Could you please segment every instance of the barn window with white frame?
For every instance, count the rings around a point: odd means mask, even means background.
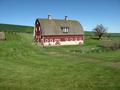
[[[69,31],[69,27],[61,27],[62,32],[64,33],[68,33]]]

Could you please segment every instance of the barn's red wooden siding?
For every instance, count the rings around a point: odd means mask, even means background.
[[[63,41],[76,41],[83,40],[83,35],[47,35],[46,37],[45,35],[43,39],[45,39],[42,41],[47,42],[55,42],[56,40]]]

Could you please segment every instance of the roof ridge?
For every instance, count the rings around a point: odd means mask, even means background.
[[[55,21],[53,20],[58,21],[73,21],[80,22],[77,20],[70,20],[58,19],[51,19],[52,22],[52,20]],[[47,18],[36,18],[39,20],[50,20]]]

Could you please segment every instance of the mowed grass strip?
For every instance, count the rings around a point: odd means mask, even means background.
[[[74,50],[81,48],[83,46],[70,46],[50,47],[41,47],[33,44],[33,39],[31,34],[22,33],[18,33],[14,35],[13,35],[9,33],[7,35],[7,40],[5,41],[0,41],[0,90],[119,90],[120,88],[120,69],[108,65],[104,65],[104,63],[114,62],[113,59],[111,60],[110,58],[119,58],[119,55],[117,55],[120,51],[113,51],[101,53],[95,53],[80,55],[69,51]],[[115,62],[119,64],[119,59]],[[84,46],[88,48],[88,45]],[[94,41],[97,43],[99,42]],[[91,42],[90,45],[92,45]]]

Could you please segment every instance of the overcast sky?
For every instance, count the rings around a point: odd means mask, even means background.
[[[38,18],[47,18],[48,14],[51,14],[54,19],[63,19],[66,15],[70,18],[68,19],[76,20],[80,21],[80,22],[83,26],[83,27],[86,31],[90,31],[98,24],[103,24],[108,30],[108,32],[119,32],[120,34],[120,0],[0,0],[0,23],[15,24],[23,25],[27,25],[34,26],[35,19]]]

